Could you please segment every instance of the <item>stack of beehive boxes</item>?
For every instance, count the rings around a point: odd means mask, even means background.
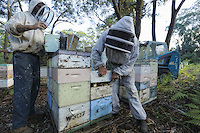
[[[112,85],[110,83],[112,74],[111,71],[107,71],[107,74],[101,77],[99,77],[98,71],[91,71],[91,113],[90,120],[92,121],[109,114],[112,112]]]
[[[7,88],[13,86],[14,83],[13,78],[13,65],[11,64],[0,64],[0,88]]]
[[[156,98],[157,94],[157,79],[158,65],[157,60],[153,59],[149,59],[147,60],[137,60],[134,67],[135,73],[135,85],[138,90],[140,101],[143,103],[150,101]],[[127,99],[126,92],[124,87],[120,87],[120,96],[123,98]]]
[[[40,69],[40,81],[41,85],[46,85],[47,83],[47,66],[41,66]]]
[[[52,113],[53,118],[57,128],[58,132],[63,131],[69,130],[72,128],[88,123],[90,120],[90,53],[63,50],[59,50],[53,54],[52,58],[49,58],[48,72],[47,85],[48,83],[47,100]]]

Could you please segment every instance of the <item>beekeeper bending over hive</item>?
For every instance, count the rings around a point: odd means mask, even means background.
[[[92,56],[94,68],[99,71],[99,75],[104,75],[107,73],[107,69],[113,70],[112,71],[112,81],[114,81],[113,86],[112,99],[113,109],[112,113],[116,115],[119,112],[120,108],[119,99],[118,97],[119,79],[121,80],[126,90],[127,95],[129,99],[129,103],[132,115],[134,116],[138,123],[140,127],[140,132],[144,133],[148,132],[148,128],[146,122],[146,114],[144,109],[143,108],[139,99],[138,92],[135,86],[135,79],[134,64],[138,57],[139,53],[139,42],[135,35],[134,25],[133,22],[133,18],[128,16],[125,16],[122,18],[114,25],[109,29],[102,33],[95,46],[93,47],[92,52]],[[102,51],[103,53],[104,49],[106,49],[107,62],[105,67],[101,59]]]
[[[21,132],[26,133],[32,133],[33,129],[27,126],[28,122],[28,118],[32,118],[39,119],[40,114],[36,114],[34,106],[38,93],[40,86],[40,61],[39,59],[42,54],[44,54],[44,34],[42,30],[48,26],[43,22],[39,22],[39,18],[41,17],[44,12],[44,7],[46,7],[44,3],[40,0],[31,0],[29,7],[29,11],[16,13],[6,24],[6,30],[10,33],[9,39],[11,46],[8,51],[13,53],[14,86],[13,105],[13,111],[12,120],[13,128],[12,132],[16,132],[17,133]]]

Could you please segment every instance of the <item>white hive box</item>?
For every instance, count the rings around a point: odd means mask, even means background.
[[[4,71],[13,70],[13,64],[0,64],[0,71],[3,71],[6,70]]]
[[[136,65],[134,66],[135,74],[149,74],[151,72],[150,67],[150,65]]]
[[[110,82],[111,81],[112,73],[110,70],[108,70],[106,75],[104,75],[100,77],[99,76],[98,71],[91,71],[91,83],[95,83],[106,82]]]
[[[90,101],[77,104],[63,107],[59,108],[57,104],[56,103],[52,97],[52,108],[53,118],[57,128],[58,132],[62,132],[61,131],[73,129],[75,127],[86,124],[87,123],[90,121]]]
[[[40,68],[40,77],[47,77],[47,66],[43,66],[41,67]]]
[[[151,59],[150,64],[151,70],[150,68],[151,73],[157,73],[158,71],[158,60],[156,59]]]
[[[141,82],[150,81],[150,85],[151,87],[151,82],[153,82],[157,81],[157,73],[152,73],[150,74],[136,74],[135,77],[135,81],[137,82]],[[155,86],[155,85],[154,84],[154,86]]]
[[[0,64],[0,88],[5,88],[10,87],[14,84],[13,77],[13,65],[11,64]]]
[[[112,85],[108,85],[110,84],[107,85],[94,87],[91,87],[91,100],[99,99],[100,98],[110,96],[112,95]]]
[[[4,70],[0,71],[0,80],[8,79],[13,78],[13,70]]]
[[[54,80],[58,83],[60,84],[61,83],[79,82],[86,81],[90,81],[90,70],[89,68],[83,69],[63,69],[53,68],[53,80]]]
[[[141,104],[142,103],[148,100],[149,98],[149,94],[150,96],[149,92],[149,88],[145,88],[147,89],[139,90],[138,89],[138,93]],[[124,86],[120,86],[119,89],[119,94],[122,98],[127,99],[128,99],[128,97]]]
[[[47,87],[50,92],[52,92],[52,83],[53,79],[51,77],[47,77]]]
[[[55,53],[54,54],[52,60],[52,67],[57,68],[90,68],[90,55],[91,53],[84,52],[70,51],[63,50],[59,50]]]
[[[0,80],[0,88],[4,88],[11,87],[14,83],[14,82],[13,78],[8,79]]]
[[[68,105],[77,104],[83,102],[88,102],[90,99],[90,83],[89,81],[85,82],[77,82],[62,84],[60,84],[56,83],[53,79],[52,84],[53,84],[52,89],[52,94],[55,100],[59,107],[68,106]]]

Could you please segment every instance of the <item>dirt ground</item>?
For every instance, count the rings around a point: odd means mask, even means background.
[[[163,116],[159,116],[161,110],[162,112],[162,106],[165,110],[165,113],[169,112],[173,112],[174,116],[178,119],[184,119],[180,114],[178,115],[176,109],[175,111],[172,107],[171,109],[167,104],[163,104],[165,103],[163,96],[162,96],[158,94],[158,98],[155,100],[151,102],[144,105],[143,105],[147,113],[148,117],[148,121],[149,133],[185,133],[194,132],[198,133],[198,129],[191,131],[190,131],[182,126],[179,126],[179,124],[173,124],[166,122],[168,121],[168,117]],[[113,116],[105,120],[104,119],[103,125],[101,121],[101,126],[93,127],[92,131],[89,132],[96,133],[137,133],[139,132],[136,125],[136,121],[131,114],[130,111],[129,107],[127,103],[121,102],[121,110],[119,114],[119,116],[115,117]],[[37,133],[56,133],[46,108],[47,104],[46,97],[46,87],[41,87],[36,103],[37,110],[40,111],[45,111],[45,115],[44,120],[38,122],[33,124],[29,124],[34,130]],[[1,89],[0,90],[0,95],[1,93],[0,100],[0,133],[8,133],[12,126],[11,120],[12,112],[12,95],[10,95],[8,91]],[[81,132],[83,131],[78,131]]]

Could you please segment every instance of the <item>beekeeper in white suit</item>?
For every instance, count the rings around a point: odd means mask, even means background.
[[[8,50],[9,52],[13,52],[13,60],[14,80],[14,84],[13,107],[13,111],[12,120],[13,128],[12,132],[21,133],[19,132],[28,133],[32,133],[34,129],[27,127],[28,119],[34,115],[37,120],[37,115],[34,107],[35,101],[37,97],[40,86],[40,63],[39,56],[43,56],[41,55],[44,54],[44,34],[42,30],[48,26],[43,22],[39,22],[39,18],[42,14],[44,10],[39,10],[46,4],[40,0],[31,0],[29,7],[29,11],[16,13],[6,24],[6,30],[10,33],[9,39],[11,46]]]
[[[129,103],[132,115],[136,118],[140,127],[140,132],[144,133],[148,132],[148,128],[146,122],[146,114],[144,109],[143,108],[139,99],[138,92],[135,86],[135,79],[134,64],[138,57],[139,53],[139,44],[138,40],[135,35],[134,25],[133,22],[133,18],[128,16],[125,16],[122,18],[114,25],[109,29],[102,33],[95,46],[93,47],[92,52],[92,56],[94,68],[99,71],[99,75],[104,75],[107,73],[107,69],[113,70],[112,71],[112,80],[114,81],[113,86],[112,99],[113,109],[112,113],[116,115],[119,112],[120,108],[119,100],[118,95],[119,81],[119,77],[126,89],[126,92],[129,99]],[[107,59],[106,66],[104,66],[104,64],[101,59],[102,51],[103,53],[104,49],[106,49],[106,53]]]

